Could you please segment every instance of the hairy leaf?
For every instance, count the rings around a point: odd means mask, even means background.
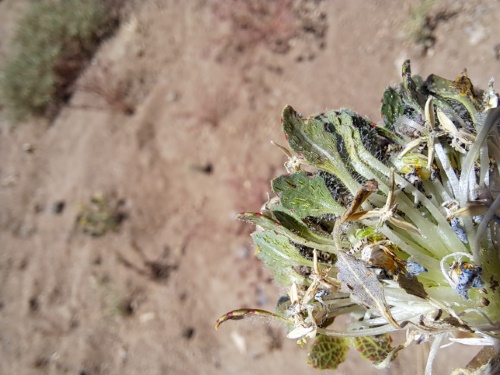
[[[302,221],[294,216],[287,213],[283,211],[273,211],[273,213],[281,225],[299,235],[303,238],[308,239],[316,243],[333,245],[333,242],[328,233],[323,231],[319,229],[314,229],[309,227]]]
[[[276,219],[281,225],[300,236],[311,241],[324,244],[333,244],[330,233],[323,228],[318,224],[311,223],[311,217],[303,220],[292,210],[286,208],[280,203],[279,199],[268,203],[266,206],[270,213],[269,217]]]
[[[339,152],[336,136],[326,130],[326,124],[316,117],[305,119],[301,118],[291,106],[286,106],[283,111],[283,130],[288,138],[288,142],[291,148],[298,153],[302,154],[306,160],[317,168],[325,171],[337,176],[348,189],[353,193],[358,190],[358,185],[349,172],[344,163],[345,160]]]
[[[273,273],[276,281],[282,285],[286,286],[296,282],[302,284],[306,284],[306,278],[300,275],[292,269],[293,266],[312,266],[312,262],[301,256],[296,247],[292,245],[287,237],[278,234],[273,231],[265,231],[261,232],[256,232],[252,234],[252,238],[258,249],[257,257],[262,260]]]
[[[327,111],[319,116],[326,124],[335,124],[335,127],[331,127],[338,137],[337,141],[343,145],[343,150],[345,154],[343,162],[348,163],[351,167],[351,174],[356,177],[357,181],[361,183],[360,175],[367,179],[379,177],[380,170],[387,162],[386,157],[388,156],[384,151],[387,144],[395,143],[399,138],[382,127],[378,127],[350,110],[344,109],[339,111]],[[350,193],[354,194],[358,191],[359,185],[357,190]]]
[[[293,211],[298,217],[303,218],[309,216],[319,216],[325,214],[333,214],[340,215],[345,209],[333,199],[326,186],[324,179],[319,176],[308,177],[304,172],[299,172],[286,176],[280,176],[272,181],[272,189],[280,196],[280,200],[283,206]]]
[[[299,235],[294,231],[283,226],[280,222],[259,213],[248,213],[240,213],[236,218],[258,226],[265,230],[271,230],[288,238],[295,243],[331,253],[335,253],[336,249],[330,241],[325,241],[322,239],[318,242],[312,231],[304,232]],[[302,234],[307,233],[307,237]]]
[[[423,113],[425,101],[424,97],[417,91],[417,86],[411,75],[411,71],[410,60],[406,60],[403,64],[402,68],[403,90],[403,100],[418,113]]]
[[[477,121],[477,110],[480,105],[473,93],[474,91],[469,79],[464,74],[453,81],[448,80],[433,74],[431,74],[427,79],[425,83],[426,87],[431,93],[439,98],[450,99],[458,101],[467,109],[473,120]]]
[[[390,130],[394,130],[394,124],[398,117],[404,114],[404,108],[402,99],[398,92],[394,89],[390,87],[387,87],[383,95],[383,102],[381,107],[381,111],[383,118],[385,126]]]

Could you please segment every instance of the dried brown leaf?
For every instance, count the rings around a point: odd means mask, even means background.
[[[336,265],[339,270],[338,277],[342,283],[354,297],[358,301],[369,308],[378,310],[384,318],[395,327],[400,328],[400,325],[394,320],[386,303],[382,284],[378,279],[374,272],[367,267],[366,263],[344,252],[339,252]]]

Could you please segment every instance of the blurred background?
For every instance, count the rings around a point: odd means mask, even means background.
[[[225,324],[216,332],[213,325],[220,315],[235,308],[252,307],[272,310],[281,291],[256,257],[249,235],[254,228],[233,219],[241,211],[258,211],[270,190],[269,180],[283,172],[284,155],[268,141],[285,142],[280,126],[281,109],[288,104],[304,115],[345,107],[380,122],[379,103],[385,87],[400,82],[401,62],[411,58],[413,73],[426,77],[432,73],[454,80],[465,68],[474,85],[485,89],[491,77],[500,77],[500,2],[491,0],[396,1],[284,0],[166,0],[94,2],[99,10],[79,9],[86,1],[67,1],[72,6],[62,14],[51,8],[58,1],[0,0],[0,58],[2,91],[0,102],[0,374],[315,374],[305,361],[306,351],[287,338],[281,326],[258,318]],[[405,349],[389,369],[377,371],[353,351],[337,370],[338,374],[423,374],[426,344]],[[454,345],[438,355],[435,373],[442,374],[468,363],[476,351]]]

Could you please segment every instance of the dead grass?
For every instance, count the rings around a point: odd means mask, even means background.
[[[135,111],[135,107],[131,102],[129,98],[129,94],[131,82],[128,80],[122,80],[114,73],[109,65],[96,64],[84,81],[76,86],[76,90],[85,92],[97,97],[104,102],[105,106],[96,106],[81,104],[73,104],[72,107],[77,108],[91,108],[104,110],[108,109],[114,112],[122,113],[128,115],[132,115]]]
[[[118,24],[118,14],[108,7],[113,3],[113,7],[119,3],[94,0],[85,1],[73,0],[65,1],[38,1],[34,3],[19,23],[17,33],[14,39],[12,50],[6,61],[0,83],[2,101],[10,118],[16,122],[31,116],[45,116],[53,119],[62,105],[72,94],[72,84],[87,63],[102,39],[110,34]]]
[[[297,22],[292,0],[257,0],[253,1],[239,0],[214,0],[210,6],[216,22],[227,26],[227,32],[214,43],[220,46],[220,50],[216,57],[220,61],[260,45],[264,45],[275,53],[287,53],[290,48],[290,41],[297,32]]]

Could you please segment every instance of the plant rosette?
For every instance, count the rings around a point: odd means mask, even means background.
[[[238,218],[257,226],[252,238],[257,248],[257,255],[273,273],[275,280],[287,290],[274,312],[252,309],[233,310],[219,318],[215,328],[225,321],[250,316],[274,317],[285,325],[288,337],[303,345],[311,341],[307,362],[318,369],[335,368],[345,360],[348,348],[353,347],[378,368],[387,367],[400,351],[412,343],[431,342],[425,374],[431,374],[433,358],[446,341],[481,346],[490,353],[468,373],[478,373],[497,361],[500,332],[500,166],[500,142],[497,123],[500,118],[497,95],[491,80],[486,90],[475,89],[465,72],[453,81],[432,74],[425,80],[412,74],[407,60],[402,67],[402,84],[384,90],[382,102],[382,121],[376,124],[348,109],[332,110],[305,118],[288,105],[283,109],[282,124],[289,148],[278,146],[288,157],[285,167],[288,173],[272,180],[272,188],[276,196],[268,201],[259,213],[241,213]],[[406,342],[392,347],[391,332],[406,330]],[[335,318],[341,315],[349,315],[349,324],[342,330],[332,328]]]

